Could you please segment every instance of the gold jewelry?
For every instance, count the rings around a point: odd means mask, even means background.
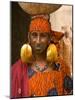
[[[26,63],[30,63],[30,61],[32,58],[32,49],[30,45],[28,44],[24,44],[21,49],[21,54],[20,52],[21,60]]]
[[[32,49],[30,45],[28,44],[24,44],[21,49],[20,56],[21,56],[21,60],[26,63],[30,63],[32,59]],[[49,62],[53,62],[57,61],[58,57],[58,54],[56,46],[54,44],[50,44],[48,48],[47,49],[47,61]]]
[[[53,44],[50,44],[47,50],[47,61],[49,62],[53,62],[57,61],[58,57],[57,47]]]

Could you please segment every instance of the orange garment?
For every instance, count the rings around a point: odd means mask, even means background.
[[[61,57],[58,57],[58,63],[60,63],[60,67],[61,65],[60,70],[61,70],[63,74],[63,79],[66,75],[71,76],[71,72],[70,67],[66,64],[65,60]]]
[[[56,89],[58,93],[58,95],[63,95],[63,83],[62,72],[58,71],[52,71],[48,72],[38,72],[33,75],[29,80],[29,95],[32,96],[30,95],[41,96],[47,96],[49,90],[54,89],[52,88],[56,88]]]

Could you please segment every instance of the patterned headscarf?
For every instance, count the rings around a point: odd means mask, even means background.
[[[49,22],[46,18],[42,17],[37,17],[33,18],[30,24],[29,31],[30,32],[36,31],[49,33],[51,30],[51,26]]]

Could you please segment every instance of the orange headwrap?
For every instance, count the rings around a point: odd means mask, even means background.
[[[37,17],[33,19],[32,20],[30,24],[29,31],[30,32],[35,31],[44,32],[48,32],[48,34],[51,30],[51,26],[48,20],[42,17]]]

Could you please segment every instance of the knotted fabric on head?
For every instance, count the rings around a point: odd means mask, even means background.
[[[51,26],[48,20],[49,19],[47,19],[42,16],[37,16],[39,17],[34,17],[31,22],[30,24],[29,31],[30,32],[36,31],[49,33],[51,30]]]

